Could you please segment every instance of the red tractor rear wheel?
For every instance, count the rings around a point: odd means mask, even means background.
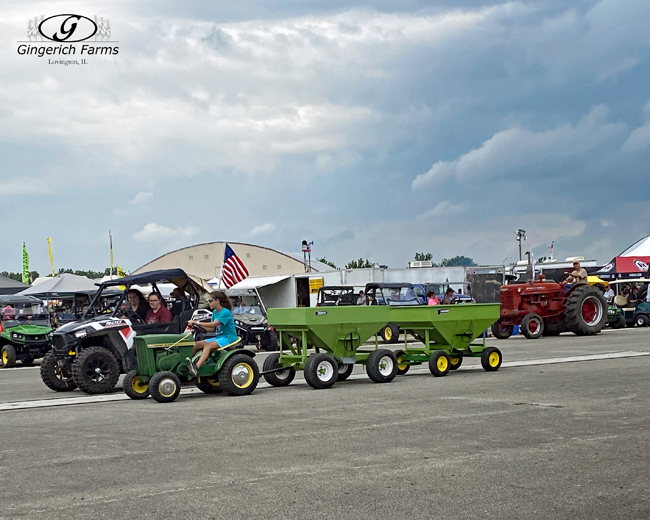
[[[565,315],[565,322],[568,330],[578,335],[592,335],[600,332],[607,322],[607,302],[602,292],[595,288],[585,284],[581,284],[572,288],[566,302]]]

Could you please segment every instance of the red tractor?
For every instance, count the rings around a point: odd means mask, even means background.
[[[586,284],[567,285],[546,280],[541,274],[538,281],[530,281],[526,283],[505,285],[500,287],[501,317],[491,328],[494,338],[505,339],[511,336],[515,325],[519,325],[521,333],[528,339],[535,339],[543,336],[554,336],[566,331],[570,331],[577,335],[590,335],[598,333],[607,323],[607,301],[599,289]]]

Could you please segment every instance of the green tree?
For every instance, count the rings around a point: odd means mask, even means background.
[[[337,267],[333,262],[329,261],[324,257],[322,258],[318,258],[317,261],[321,262],[335,269],[337,269]]]
[[[445,258],[438,264],[434,264],[434,266],[439,267],[466,266],[475,266],[477,265],[472,258],[467,257],[463,256],[456,256],[450,259]]]
[[[4,271],[1,274],[11,279],[22,282],[22,273],[16,273]],[[34,280],[40,276],[38,272],[36,271],[30,271],[30,276],[31,280]]]
[[[68,273],[73,274],[80,276],[85,276],[92,279],[96,279],[101,278],[110,274],[110,268],[106,268],[104,271],[84,270],[75,270],[68,268],[60,268],[58,274]],[[114,274],[116,274],[116,268],[114,268]]]
[[[432,259],[432,254],[430,253],[415,253],[415,261],[431,261]]]
[[[368,268],[373,267],[373,263],[372,263],[368,260],[367,259],[359,258],[359,260],[354,260],[346,264],[345,268],[347,269],[351,269]]]

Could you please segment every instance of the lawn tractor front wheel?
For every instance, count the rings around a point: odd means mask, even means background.
[[[501,353],[499,349],[495,347],[487,347],[483,352],[481,356],[481,365],[485,371],[496,371],[500,368],[502,361],[502,357]]]
[[[450,361],[449,357],[447,353],[439,350],[432,353],[429,359],[429,369],[433,376],[438,377],[446,376],[450,369]]]
[[[284,370],[266,373],[263,376],[267,383],[275,387],[287,386],[294,380],[296,373],[295,367],[286,367]],[[263,373],[273,369],[280,368],[279,364],[280,354],[278,353],[273,353],[266,358],[263,365]]]
[[[177,375],[169,371],[161,371],[153,375],[150,380],[148,386],[150,394],[155,401],[162,403],[172,402],[177,398],[180,393],[181,387],[181,382]]]
[[[148,382],[143,382],[143,378],[139,375],[138,375],[136,370],[132,370],[127,373],[123,381],[123,385],[125,394],[132,399],[138,400],[139,399],[144,399],[148,398],[150,394]]]
[[[257,364],[248,354],[238,353],[227,358],[218,374],[218,378],[220,386],[227,395],[236,396],[248,395],[254,391],[259,381],[259,372]]]
[[[14,346],[10,344],[5,344],[1,350],[1,358],[2,366],[6,368],[11,368],[15,366],[16,362],[16,351]]]
[[[398,350],[394,352],[397,362],[397,375],[405,375],[409,370],[411,365],[406,362],[403,357],[405,354],[403,350]]]
[[[338,377],[338,364],[332,357],[323,353],[310,355],[305,364],[304,371],[304,375],[305,379],[310,386],[315,389],[327,389],[334,385]]]
[[[366,364],[367,373],[370,379],[377,383],[386,383],[391,381],[397,376],[397,359],[395,355],[392,351],[385,349],[380,349],[372,352],[368,357]]]

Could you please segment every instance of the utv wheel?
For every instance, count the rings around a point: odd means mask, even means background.
[[[279,340],[276,332],[269,329],[263,333],[260,342],[261,349],[264,351],[279,351]]]
[[[449,357],[447,353],[443,351],[434,351],[429,359],[429,369],[433,376],[437,377],[441,377],[446,376],[450,369],[450,362]]]
[[[352,373],[354,368],[354,364],[343,364],[338,367],[338,374],[337,381],[344,381],[348,379]]]
[[[449,356],[450,370],[456,370],[461,366],[463,361],[463,357],[462,356],[454,355]]]
[[[7,344],[2,347],[1,352],[1,357],[2,365],[6,368],[11,368],[15,366],[16,362],[16,351],[14,345]]]
[[[83,391],[90,394],[99,394],[112,392],[116,385],[120,374],[119,364],[111,352],[105,348],[101,347],[90,347],[83,350],[76,357],[72,364],[72,374],[74,381],[79,388]]]
[[[522,320],[520,328],[524,336],[528,339],[537,339],[541,337],[544,331],[544,323],[541,317],[537,314],[533,313],[526,314]]]
[[[505,325],[498,321],[491,326],[491,331],[494,337],[498,339],[508,339],[512,334],[514,330],[514,326],[510,325]]]
[[[409,370],[411,365],[407,361],[403,359],[404,351],[398,350],[394,353],[396,358],[397,364],[397,375],[405,375]]]
[[[382,338],[384,343],[393,344],[399,342],[399,329],[395,324],[389,323],[381,330],[380,334]]]
[[[40,368],[40,373],[43,383],[49,388],[58,392],[75,390],[76,386],[73,380],[71,371],[70,362],[68,362],[62,367],[58,364],[53,351],[49,351],[43,358]]]
[[[565,320],[567,329],[577,335],[592,335],[598,333],[604,326],[607,320],[607,302],[603,294],[597,289],[584,284],[580,284],[571,291],[566,301],[565,314]]]
[[[161,371],[152,376],[149,382],[148,389],[150,394],[154,400],[160,403],[173,402],[179,395],[181,388],[180,380],[177,375],[172,372],[166,371]]]
[[[221,388],[217,376],[211,377],[198,377],[195,381],[196,387],[203,392],[207,394],[214,394],[223,393],[223,389]]]
[[[484,350],[481,356],[481,365],[485,371],[496,371],[500,368],[502,361],[502,357],[501,353],[499,349],[494,347],[489,347]]]
[[[615,325],[614,324],[614,328],[623,328],[626,326],[626,322],[625,317],[622,312],[621,312]]]
[[[304,375],[305,379],[310,386],[315,389],[327,389],[334,385],[338,377],[338,365],[332,357],[322,353],[310,355],[305,364],[304,371]]]
[[[25,355],[21,360],[21,364],[24,366],[28,366],[32,365],[34,361],[34,357],[30,355]]]
[[[638,315],[635,319],[635,326],[640,327],[647,327],[649,321],[647,316],[645,315]]]
[[[259,372],[257,364],[250,356],[240,353],[236,353],[227,358],[218,374],[218,379],[220,386],[227,395],[238,396],[251,394],[255,389],[259,380]]]
[[[288,367],[284,370],[275,372],[271,372],[264,374],[264,378],[270,385],[279,387],[289,385],[294,380],[296,373],[295,367]],[[268,356],[265,360],[263,366],[263,371],[265,372],[279,367],[280,353],[275,353]]]
[[[136,370],[132,370],[127,373],[123,381],[124,392],[132,399],[146,399],[150,394],[148,382],[143,382],[143,378],[139,375],[138,375]]]
[[[392,351],[385,349],[380,349],[372,352],[368,357],[366,364],[367,373],[370,379],[377,383],[386,383],[391,381],[397,376],[397,359],[395,355]]]

